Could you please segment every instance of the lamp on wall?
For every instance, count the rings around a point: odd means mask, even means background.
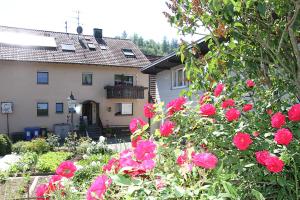
[[[110,112],[112,111],[112,108],[111,107],[107,107],[107,111]]]

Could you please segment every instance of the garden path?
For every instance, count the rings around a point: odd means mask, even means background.
[[[4,171],[8,170],[11,165],[17,162],[18,162],[21,157],[21,156],[14,154],[10,154],[8,155],[3,156],[5,157],[0,157],[0,171]]]

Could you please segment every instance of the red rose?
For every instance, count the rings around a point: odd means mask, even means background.
[[[168,111],[169,116],[170,115],[173,115],[174,113],[184,109],[183,105],[186,103],[186,98],[184,97],[180,97],[178,98],[173,100],[168,103],[166,107],[167,107]]]
[[[220,83],[216,86],[216,87],[214,91],[214,96],[216,97],[220,96],[220,95],[222,92],[224,88],[224,84]]]
[[[36,190],[36,194],[37,200],[47,200],[51,199],[49,197],[49,192],[48,185],[46,184],[42,184],[38,186],[37,186]]]
[[[215,168],[218,162],[218,158],[214,155],[211,153],[197,153],[199,154],[194,154],[192,157],[192,162],[197,166],[199,166],[207,169],[211,169]]]
[[[284,115],[280,112],[278,112],[274,114],[271,118],[271,124],[273,128],[281,128],[284,124],[285,126],[286,121],[285,120],[285,115]]]
[[[240,150],[244,150],[248,149],[248,148],[252,142],[252,140],[249,134],[245,133],[238,133],[234,136],[233,141],[234,145]]]
[[[174,129],[175,125],[173,122],[169,121],[165,121],[160,127],[160,130],[161,136],[167,137],[172,134]]]
[[[247,80],[246,83],[247,87],[250,88],[254,87],[255,86],[255,82],[252,80]]]
[[[238,120],[240,116],[240,111],[234,108],[232,108],[228,110],[225,114],[226,119],[230,122],[236,120]]]
[[[255,153],[256,159],[258,163],[264,165],[265,167],[266,163],[265,162],[267,158],[269,158],[271,156],[269,152],[270,151],[264,150],[263,151],[259,151]]]
[[[200,113],[203,115],[207,116],[211,116],[216,114],[216,108],[211,104],[205,104],[201,106],[200,109]]]
[[[222,103],[221,107],[224,109],[226,109],[228,107],[233,107],[235,105],[235,101],[232,99],[226,99],[228,100],[224,100]]]
[[[271,156],[265,160],[265,164],[267,168],[270,172],[277,173],[282,171],[284,166],[284,162],[277,157],[275,156]]]
[[[300,104],[296,104],[292,106],[288,112],[288,117],[290,121],[300,121]]]
[[[293,134],[287,129],[283,128],[278,130],[276,131],[278,132],[276,132],[274,140],[275,140],[277,144],[286,145],[287,145],[292,141],[293,137]]]
[[[243,107],[243,111],[246,112],[247,112],[251,110],[252,110],[253,106],[252,104],[245,104]]]
[[[130,123],[129,126],[129,130],[130,128],[131,133],[133,133],[137,130],[141,128],[147,124],[148,123],[144,122],[141,118],[133,118]]]
[[[148,103],[144,105],[144,116],[147,118],[151,118],[149,119],[153,118],[154,114],[155,116],[154,108],[155,110],[154,105],[155,104]]]

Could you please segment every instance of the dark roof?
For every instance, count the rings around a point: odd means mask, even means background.
[[[162,71],[170,69],[181,64],[182,64],[180,57],[177,54],[176,56],[176,52],[173,52],[169,54],[147,65],[141,69],[142,72],[146,74],[156,74]],[[208,43],[209,42],[205,41],[205,37],[196,42],[200,52],[199,54],[204,55],[209,51],[208,44]],[[190,48],[193,46],[192,44],[187,47]]]
[[[89,41],[83,40],[80,42],[77,34],[58,32],[39,30],[0,26],[0,32],[9,33],[22,33],[55,38],[57,48],[39,48],[9,45],[0,43],[0,60],[17,61],[37,62],[58,63],[76,64],[99,65],[110,66],[133,67],[142,67],[150,63],[146,57],[132,41],[128,40],[104,37],[100,42],[107,45],[107,50],[101,50],[98,39],[98,43],[93,35],[83,35],[79,38],[89,38]],[[73,51],[66,52],[62,50],[61,44],[74,44],[75,48],[75,52]],[[135,57],[126,57],[121,49],[131,49],[135,55]],[[86,43],[89,42],[95,44],[96,48],[95,50],[91,50],[87,47],[86,49],[82,43]]]

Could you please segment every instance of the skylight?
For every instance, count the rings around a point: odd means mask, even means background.
[[[136,56],[132,50],[133,49],[122,49],[123,53],[125,56],[125,57],[130,58],[136,58]]]
[[[91,43],[89,43],[87,44],[90,50],[95,50],[96,48],[95,44]]]
[[[37,35],[25,33],[9,32],[0,32],[0,43],[11,45],[14,45],[28,47],[45,47],[56,48],[57,47],[56,42],[54,37],[48,37]]]
[[[106,45],[100,44],[101,51],[102,50],[107,50],[107,46]]]
[[[75,46],[72,44],[61,44],[62,50],[65,51],[71,51],[75,52]]]

